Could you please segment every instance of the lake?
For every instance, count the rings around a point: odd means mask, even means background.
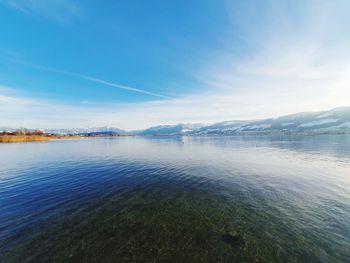
[[[350,136],[324,136],[240,137],[132,137],[97,138],[26,143],[0,144],[0,262],[349,262],[350,256]]]

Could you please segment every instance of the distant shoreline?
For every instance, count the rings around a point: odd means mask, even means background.
[[[254,136],[309,136],[330,135],[350,135],[350,132],[242,132],[238,133],[211,133],[195,134],[197,133],[191,134],[182,133],[168,134],[153,134],[135,135],[133,136],[144,137],[175,137],[179,136],[198,137],[240,137],[247,136],[245,137]]]
[[[135,135],[90,135],[57,135],[46,134],[42,135],[0,135],[0,143],[5,143],[28,142],[42,142],[49,141],[55,139],[70,139],[93,138],[120,137],[126,137],[135,136]],[[176,137],[180,136],[199,137],[241,137],[246,136],[244,137],[259,136],[309,136],[332,135],[350,135],[350,133],[242,133],[238,134],[164,134],[142,135],[136,135],[138,137]]]
[[[55,139],[74,139],[89,138],[110,137],[121,137],[130,136],[128,135],[98,135],[94,136],[76,135],[0,135],[0,143],[7,143],[28,142],[42,142],[49,141]]]

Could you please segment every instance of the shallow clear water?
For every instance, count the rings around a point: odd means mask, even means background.
[[[350,254],[350,136],[294,136],[290,137],[189,137],[139,138],[135,137],[68,140],[59,140],[42,143],[0,144],[0,262],[217,262],[349,262]],[[228,233],[234,229],[240,236],[233,241],[226,238]]]

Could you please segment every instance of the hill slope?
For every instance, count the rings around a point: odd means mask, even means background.
[[[350,133],[350,107],[343,107],[341,108],[337,108],[329,111],[300,113],[284,116],[278,118],[253,121],[233,121],[217,123],[209,126],[203,127],[191,133],[194,135],[207,135],[211,134],[215,135],[250,134],[286,133],[308,133],[312,134],[317,133]]]

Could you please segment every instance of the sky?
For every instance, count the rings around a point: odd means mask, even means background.
[[[326,110],[350,104],[350,1],[344,0],[277,0],[215,0],[171,0],[167,1],[157,0],[142,1],[118,0],[94,1],[88,0],[0,0],[0,127],[59,128],[110,126],[131,130],[158,125],[184,123],[211,123],[230,120],[257,119],[276,117],[297,112]]]

